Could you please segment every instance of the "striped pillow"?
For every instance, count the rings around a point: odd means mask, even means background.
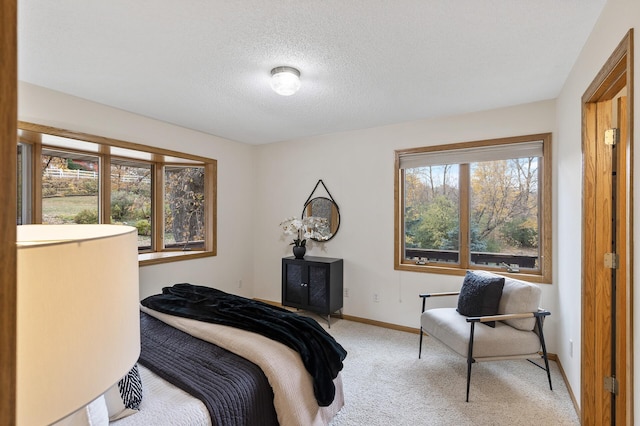
[[[135,413],[139,411],[139,407],[142,400],[142,381],[136,364],[120,381],[109,389],[105,394],[105,399],[109,415],[109,420],[112,421],[120,419]]]

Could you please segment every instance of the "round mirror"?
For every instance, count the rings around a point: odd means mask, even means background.
[[[310,227],[313,231],[313,236],[309,238],[316,241],[327,241],[334,237],[339,228],[340,222],[340,216],[337,204],[331,199],[323,197],[317,197],[308,201],[303,208],[302,217],[303,220],[309,222]]]

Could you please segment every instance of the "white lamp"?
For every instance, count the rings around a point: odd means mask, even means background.
[[[294,68],[286,66],[282,66],[271,69],[271,86],[274,91],[280,95],[285,96],[289,96],[295,94],[299,89],[301,84],[300,81],[300,71]]]
[[[135,228],[115,225],[24,225],[17,228],[17,425],[45,425],[57,421],[89,403],[103,393],[129,371],[137,361],[140,351],[138,269],[137,250],[137,232]]]

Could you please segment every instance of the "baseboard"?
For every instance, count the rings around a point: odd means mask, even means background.
[[[561,363],[556,354],[552,354],[548,354],[549,359],[553,359],[557,365],[563,378],[564,382],[569,394],[579,419],[581,419],[581,413],[579,405],[577,399],[576,399],[568,380],[564,370]]]
[[[331,316],[347,320],[381,327],[415,334],[419,334],[421,329],[412,327],[402,326],[395,324],[348,315],[334,314]],[[549,360],[555,361],[559,368],[560,372],[573,404],[575,410],[579,419],[581,416],[579,406],[560,361],[557,354],[551,353],[547,354]],[[268,300],[254,299],[274,306],[283,307],[281,303],[270,301]]]
[[[408,327],[390,323],[363,318],[347,315],[338,315],[337,317],[347,320],[381,327],[415,334],[419,334],[420,330],[416,328]]]
[[[358,322],[381,327],[410,333],[419,334],[419,329],[410,327],[402,326],[390,323],[363,318],[354,316],[339,314],[332,314],[331,317],[339,318],[355,322]],[[287,309],[291,309],[280,304],[282,303],[261,299],[255,298],[253,299],[274,306],[281,307]]]

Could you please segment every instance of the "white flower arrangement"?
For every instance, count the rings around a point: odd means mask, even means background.
[[[328,222],[326,218],[310,216],[301,219],[294,217],[287,218],[282,222],[280,224],[285,235],[296,235],[291,245],[305,247],[306,245],[306,239],[312,239],[319,241],[328,240],[332,235],[329,229]]]

